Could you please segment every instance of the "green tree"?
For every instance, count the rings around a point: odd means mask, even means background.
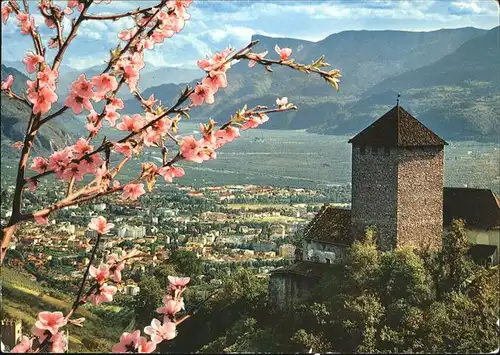
[[[154,277],[144,276],[138,284],[140,290],[138,295],[136,296],[134,308],[136,320],[136,328],[138,329],[150,324],[152,318],[157,317],[156,309],[161,306],[164,291],[158,281]]]
[[[190,251],[186,251],[174,250],[171,254],[169,259],[169,263],[173,264],[176,270],[183,276],[191,277],[195,281],[197,276],[203,274],[203,262],[197,257],[196,253]]]
[[[168,276],[175,276],[178,274],[174,265],[167,261],[156,266],[153,271],[153,275],[159,283],[165,290],[168,286],[169,281],[168,280]]]

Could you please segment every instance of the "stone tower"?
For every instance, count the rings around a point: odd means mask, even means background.
[[[349,141],[352,145],[352,192],[351,231],[355,237],[361,236],[368,226],[376,226],[378,246],[384,251],[404,246],[423,247],[428,246],[435,250],[441,248],[443,231],[443,197],[444,145],[448,144],[412,116],[398,104],[380,118]]]
[[[22,335],[22,322],[17,319],[12,319],[3,319],[1,322],[1,337],[2,343],[6,346],[11,350],[14,347],[20,342]]]

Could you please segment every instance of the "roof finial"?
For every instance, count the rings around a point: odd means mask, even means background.
[[[398,92],[397,97],[397,106],[399,106],[399,101],[400,95]]]

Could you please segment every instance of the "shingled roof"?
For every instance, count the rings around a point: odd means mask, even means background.
[[[304,235],[306,240],[318,241],[320,242],[342,244],[350,244],[349,231],[351,220],[351,210],[336,208],[326,203],[304,230]]]
[[[487,230],[500,227],[500,204],[498,199],[492,191],[488,189],[456,188],[445,187],[443,195],[443,219],[444,225],[449,225],[453,219],[464,219],[467,227],[486,229]]]
[[[400,106],[397,105],[354,137],[347,142],[358,145],[397,147],[411,147],[434,146],[440,146],[447,145],[447,143]]]
[[[283,274],[293,274],[306,277],[315,279],[319,279],[327,273],[332,271],[332,269],[336,265],[321,263],[317,263],[313,262],[303,261],[304,262],[299,262],[286,267],[281,268],[271,271],[270,275]]]

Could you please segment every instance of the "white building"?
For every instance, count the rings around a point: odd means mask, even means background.
[[[130,226],[126,225],[121,227],[117,230],[117,233],[118,237],[123,238],[135,238],[133,239],[145,237],[146,233],[146,227],[144,226]]]

